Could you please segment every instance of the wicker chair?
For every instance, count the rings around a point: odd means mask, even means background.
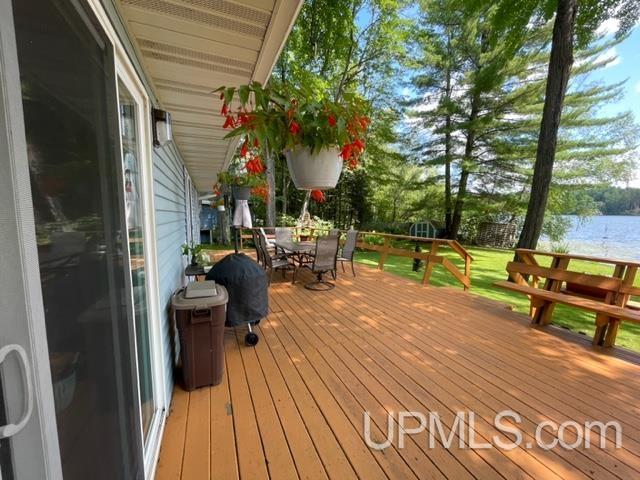
[[[345,272],[344,262],[350,262],[352,271],[354,278],[356,275],[354,264],[354,256],[357,239],[359,231],[351,229],[346,232],[346,239],[340,255],[337,259],[340,263],[342,267],[343,272]]]
[[[316,280],[308,283],[304,285],[306,289],[320,291],[330,290],[334,288],[335,284],[323,279],[323,274],[331,272],[335,273],[336,268],[338,247],[339,241],[337,236],[322,236],[317,238],[316,243],[315,253],[312,264],[303,264],[300,268],[308,268],[317,276]],[[295,283],[297,271],[295,269],[292,283]]]
[[[282,276],[284,279],[286,270],[292,270],[294,279],[295,282],[296,264],[291,263],[287,257],[282,255],[271,256],[268,252],[268,247],[266,242],[266,238],[262,235],[258,235],[259,239],[259,245],[262,252],[262,257],[264,261],[264,268],[269,271],[269,285],[273,278],[274,271],[278,270],[282,270]]]

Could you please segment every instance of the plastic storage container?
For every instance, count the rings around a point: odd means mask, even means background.
[[[216,296],[193,298],[186,298],[182,289],[173,296],[172,303],[180,339],[183,379],[185,390],[190,391],[203,386],[217,385],[221,382],[224,368],[224,331],[228,293],[223,285],[215,284]]]

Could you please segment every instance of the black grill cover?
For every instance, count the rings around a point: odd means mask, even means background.
[[[259,264],[244,254],[238,253],[228,255],[214,265],[206,276],[206,280],[212,280],[226,287],[229,297],[227,308],[226,326],[235,327],[258,322],[268,315],[268,283],[266,274]]]

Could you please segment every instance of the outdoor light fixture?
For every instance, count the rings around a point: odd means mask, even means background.
[[[171,116],[169,112],[153,108],[152,109],[152,118],[153,140],[154,146],[159,147],[163,146],[167,143],[172,140]]]

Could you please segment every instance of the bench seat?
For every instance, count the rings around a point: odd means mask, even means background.
[[[525,285],[521,285],[507,281],[494,282],[495,286],[513,291],[551,302],[563,304],[589,311],[606,314],[608,316],[624,320],[640,323],[640,311],[619,306],[606,304],[601,301],[541,289]]]

